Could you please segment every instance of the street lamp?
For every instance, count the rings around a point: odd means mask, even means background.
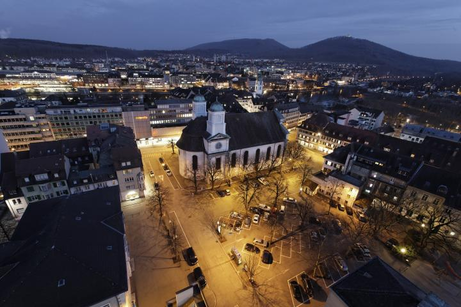
[[[452,236],[456,235],[455,234],[455,232],[451,231],[450,234]]]
[[[401,253],[404,254],[408,251],[407,250],[405,247],[402,247],[400,250]]]
[[[421,225],[422,229],[423,228],[426,226],[423,222]]]

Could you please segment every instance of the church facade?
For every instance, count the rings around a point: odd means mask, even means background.
[[[276,111],[252,113],[226,113],[222,105],[217,101],[213,102],[207,113],[206,108],[206,101],[203,96],[197,95],[193,101],[193,120],[188,123],[176,145],[179,149],[179,170],[182,177],[190,178],[195,173],[198,178],[203,179],[211,168],[220,177],[237,175],[242,172],[253,172],[257,167],[262,168],[270,163],[280,163],[286,145],[288,132],[282,123],[284,118]]]

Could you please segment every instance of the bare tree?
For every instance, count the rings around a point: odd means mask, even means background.
[[[249,212],[250,207],[252,203],[258,199],[258,194],[260,190],[260,188],[258,185],[252,184],[251,179],[247,176],[245,175],[242,181],[241,188],[238,196],[240,201],[243,205],[247,213]]]
[[[339,180],[329,181],[329,191],[330,195],[327,213],[329,216],[331,208],[331,204],[334,200],[334,196],[338,193],[340,192],[342,193],[343,188],[344,190],[344,184],[342,183]]]
[[[150,212],[151,216],[154,216],[155,213],[158,213],[159,219],[163,219],[162,218],[165,214],[165,207],[169,196],[169,192],[160,185],[159,185],[157,189],[154,193],[149,199],[148,204],[147,202],[147,207]]]
[[[461,215],[454,210],[442,204],[431,204],[419,202],[414,210],[420,210],[420,216],[424,216],[424,218],[420,224],[415,227],[420,234],[415,240],[415,244],[420,251],[427,247],[429,245],[449,250],[451,248],[445,248],[448,247],[453,246],[459,235],[461,230],[460,226],[461,219]]]
[[[384,201],[375,200],[372,206],[369,207],[367,211],[367,216],[370,222],[369,226],[370,234],[375,237],[381,233],[391,231],[393,227],[400,223],[404,219],[399,213],[399,207]]]
[[[282,195],[286,193],[288,186],[286,181],[283,175],[277,175],[273,180],[269,187],[269,189],[271,192],[273,196],[273,203],[274,207],[277,207],[278,200]]]
[[[188,166],[186,169],[186,178],[193,182],[194,188],[194,192],[197,193],[198,191],[198,170]]]
[[[299,168],[299,177],[301,182],[301,186],[304,186],[307,181],[310,177],[312,175],[313,171],[312,167],[305,163],[301,163],[300,167]]]
[[[269,283],[268,280],[261,280],[259,277],[260,275],[259,256],[254,254],[245,258],[245,268],[248,278],[250,285],[249,291],[251,303],[248,305],[255,306],[259,306],[263,307],[268,306],[281,306],[279,299],[280,295],[274,286]]]
[[[281,163],[281,159],[279,158],[274,154],[275,155],[271,155],[271,157],[264,163],[267,171],[267,175],[270,176],[270,174],[274,172]]]
[[[170,147],[172,151],[172,154],[175,154],[175,143],[173,139],[169,139],[171,140],[168,140],[168,145],[169,143],[168,147]]]
[[[289,142],[288,142],[285,153],[286,157],[290,158],[294,160],[298,160],[304,158],[306,154],[306,152],[304,146],[303,146],[296,141],[291,141]]]
[[[370,230],[369,226],[370,224],[369,223],[360,221],[352,216],[348,216],[347,222],[345,223],[344,228],[349,238],[352,242],[356,242],[360,241],[369,235]]]
[[[220,174],[222,173],[221,168],[218,168],[215,162],[210,160],[208,160],[204,170],[205,176],[210,183],[211,185],[211,190],[213,190],[216,182]]]
[[[301,198],[303,199],[299,201],[294,204],[295,210],[296,215],[300,218],[300,223],[299,228],[304,228],[307,224],[309,217],[313,216],[314,210],[313,205],[311,201],[310,201],[306,198]]]

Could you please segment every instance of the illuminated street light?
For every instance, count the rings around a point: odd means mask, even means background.
[[[403,255],[404,254],[407,252],[407,249],[403,247],[400,249],[400,251]]]
[[[455,234],[455,232],[451,231],[450,234],[452,236],[456,235]]]
[[[426,226],[423,222],[421,225],[422,229],[423,228]]]

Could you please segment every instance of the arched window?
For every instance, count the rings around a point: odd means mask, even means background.
[[[271,147],[268,147],[266,153],[266,161],[268,161],[270,159],[271,155]]]
[[[233,153],[231,156],[231,167],[235,167],[237,162],[237,157],[236,153]]]
[[[277,158],[279,158],[281,154],[281,145],[278,145],[276,155]]]
[[[254,161],[256,164],[259,163],[260,157],[260,150],[259,147],[256,151],[255,156],[255,161]]]
[[[192,166],[193,170],[197,170],[198,168],[198,157],[195,155],[193,155],[192,158]]]
[[[248,158],[249,154],[248,151],[246,151],[244,152],[243,161],[243,166],[249,165],[248,164]]]

